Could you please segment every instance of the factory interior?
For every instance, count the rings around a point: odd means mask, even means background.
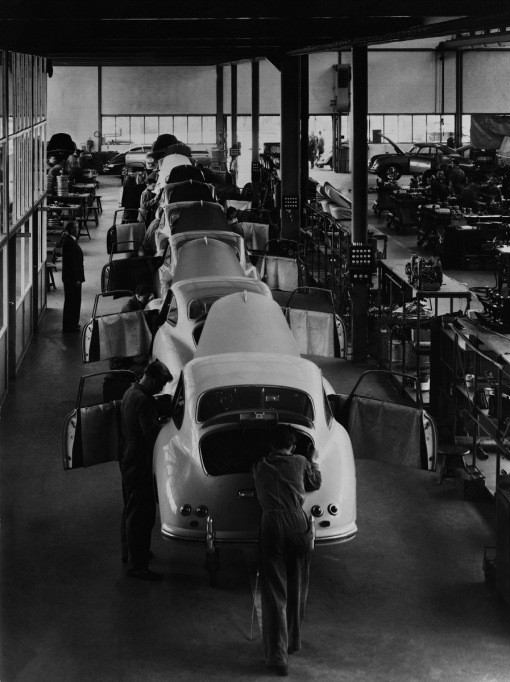
[[[317,448],[322,487],[306,493],[303,505],[315,535],[301,649],[287,659],[289,679],[343,682],[507,682],[510,676],[510,251],[510,16],[499,1],[431,3],[418,9],[398,0],[384,5],[319,0],[309,8],[257,0],[249,7],[192,0],[186,5],[93,2],[78,7],[54,0],[39,6],[8,0],[0,9],[0,677],[3,682],[108,682],[271,679],[263,649],[259,518],[252,472],[275,422],[293,425],[302,443]],[[156,358],[173,374],[160,401],[162,422],[151,465],[157,507],[150,566],[159,580],[131,580],[119,539],[123,504],[121,403],[124,392]],[[69,294],[63,279],[66,224],[75,222],[85,269],[77,325],[65,326]],[[150,303],[133,313],[122,310],[141,285],[150,289]]]

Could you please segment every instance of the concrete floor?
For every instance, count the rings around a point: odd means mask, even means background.
[[[63,291],[58,272],[56,292],[49,293],[48,310],[4,406],[0,418],[2,539],[1,544],[1,612],[2,682],[113,682],[266,679],[257,611],[251,628],[256,562],[254,550],[222,550],[218,588],[208,588],[202,550],[164,542],[155,530],[153,537],[154,569],[164,573],[162,584],[145,584],[126,578],[121,564],[118,532],[121,506],[120,477],[116,463],[64,473],[60,441],[63,416],[73,408],[80,375],[103,369],[105,363],[81,364],[79,336],[60,334]],[[363,460],[357,460],[359,536],[347,545],[318,549],[314,555],[303,650],[291,658],[291,679],[360,682],[408,682],[437,681],[508,682],[510,678],[510,608],[498,602],[494,591],[485,584],[482,566],[484,546],[494,545],[493,503],[476,504],[460,500],[450,479],[437,487],[435,474]],[[87,281],[84,287],[82,322],[90,315],[102,265],[106,262],[105,239],[117,201],[117,181],[101,177],[104,210],[99,228],[91,228],[92,241],[83,238]],[[350,387],[363,368],[336,361],[325,364],[328,377],[339,389]],[[398,252],[406,247],[396,243],[391,248]],[[335,175],[339,187],[345,179]]]

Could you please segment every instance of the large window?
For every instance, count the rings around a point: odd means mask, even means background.
[[[216,141],[216,125],[215,116],[168,116],[164,115],[160,116],[151,115],[143,116],[119,116],[102,116],[102,143],[108,150],[121,151],[135,145],[152,144],[159,135],[165,133],[174,134],[182,142],[189,144],[202,144],[213,146]]]
[[[444,142],[454,129],[454,115],[424,114],[426,115],[393,114],[389,115],[368,115],[368,130],[370,142],[377,142],[379,133],[388,137],[397,144],[410,144],[414,142]]]

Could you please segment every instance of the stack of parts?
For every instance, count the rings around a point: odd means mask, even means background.
[[[57,196],[69,196],[69,175],[62,175],[56,177],[57,183]]]

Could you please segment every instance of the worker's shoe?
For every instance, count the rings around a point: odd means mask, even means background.
[[[147,556],[149,562],[151,560],[154,558],[154,553],[150,550],[149,549],[148,558]],[[128,561],[128,556],[127,554],[123,554],[122,557],[122,563],[127,563]]]
[[[287,676],[289,675],[288,666],[285,664],[269,664],[267,666],[269,670],[279,676]]]
[[[127,570],[126,575],[129,577],[150,582],[158,582],[162,580],[162,576],[160,574],[150,570],[151,569],[139,569],[133,568]]]

